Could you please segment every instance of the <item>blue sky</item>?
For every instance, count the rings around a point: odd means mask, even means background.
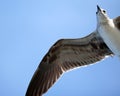
[[[104,0],[46,0],[0,0],[0,46],[1,44],[0,51],[0,56],[1,60],[0,69],[0,96],[24,96],[30,80],[38,65],[41,60],[53,43],[54,44],[59,38],[77,38],[85,36],[95,30],[96,26],[96,4],[100,5],[102,8],[106,9],[110,17],[113,18],[120,15],[119,8],[120,0],[110,0],[109,2]],[[86,67],[83,67],[79,69],[65,73],[55,84],[44,96],[120,96],[120,74],[119,76],[120,70],[120,59],[116,57],[111,57],[104,60],[94,65]]]

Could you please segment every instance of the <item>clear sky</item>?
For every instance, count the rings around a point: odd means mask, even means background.
[[[24,96],[29,83],[39,63],[48,50],[58,39],[63,38],[79,38],[87,35],[96,29],[96,4],[100,5],[102,8],[106,9],[110,17],[113,18],[120,15],[120,0],[108,0],[110,1],[104,0],[0,0],[0,59],[0,96]],[[79,69],[65,73],[55,84],[44,96],[120,96],[120,62],[119,58],[115,56],[116,57],[111,57],[104,60],[94,65],[86,67],[83,67]]]

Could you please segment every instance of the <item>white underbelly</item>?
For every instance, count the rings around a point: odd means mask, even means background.
[[[98,29],[99,33],[108,47],[109,47],[114,54],[120,57],[120,32],[117,28],[108,26],[107,27],[103,27]]]

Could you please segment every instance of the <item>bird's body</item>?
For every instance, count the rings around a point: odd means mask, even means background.
[[[108,23],[107,21],[107,24],[102,24],[104,25],[101,24],[98,29],[99,34],[100,34],[104,41],[107,45],[112,51],[115,55],[120,56],[120,32],[115,26],[113,20],[110,19]]]
[[[63,39],[59,40],[53,45],[45,56],[42,60],[35,73],[30,83],[26,93],[26,96],[42,96],[45,92],[49,91],[48,90],[56,81],[63,73],[71,69],[72,69],[86,65],[92,64],[97,62],[107,57],[115,54],[116,55],[120,57],[120,17],[116,17],[115,19],[110,19],[107,15],[105,11],[98,6],[97,7],[97,14],[96,12],[97,18],[97,26],[96,30],[89,35],[83,38],[75,39]]]
[[[107,12],[103,9],[99,8],[99,6],[97,6],[99,10],[97,13],[98,14],[97,17],[97,31],[98,31],[100,35],[103,39],[106,44],[111,50],[115,55],[120,56],[120,27],[118,27],[120,24],[117,22],[120,22],[120,17],[118,17],[114,19],[110,19],[106,13]]]

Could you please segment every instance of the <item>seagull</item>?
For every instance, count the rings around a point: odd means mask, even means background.
[[[40,63],[32,78],[27,90],[26,95],[27,96],[41,96],[49,90],[52,86],[58,79],[62,74],[72,69],[79,68],[79,67],[92,64],[111,56],[115,55],[119,57],[120,57],[120,16],[116,17],[117,18],[111,19],[109,18],[106,11],[97,5],[97,13],[96,11],[97,23],[96,30],[87,36],[82,38],[72,39],[61,39],[56,42],[49,50]]]

